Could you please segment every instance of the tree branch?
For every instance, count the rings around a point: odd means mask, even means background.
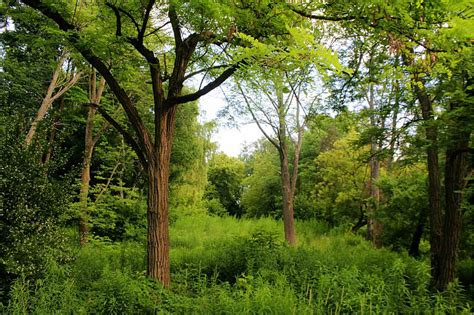
[[[155,4],[155,0],[150,0],[148,3],[146,8],[144,17],[141,28],[138,33],[137,40],[138,38],[139,42],[143,43],[143,40],[146,29],[150,15],[150,13],[152,9],[154,4]]]
[[[73,87],[80,78],[82,76],[82,72],[77,72],[79,73],[74,74],[73,78],[63,87],[54,95],[51,98],[51,102],[52,102],[57,99],[71,88]]]
[[[240,64],[235,64],[226,70],[214,80],[205,86],[201,89],[193,93],[181,96],[170,98],[166,101],[166,106],[172,106],[197,100],[202,96],[205,95],[213,90],[227,80],[240,66]]]
[[[118,8],[115,6],[107,2],[106,1],[106,6],[110,7],[113,11],[115,15],[116,19],[116,36],[118,37],[122,35],[122,31],[121,16]]]
[[[259,121],[255,115],[252,109],[249,101],[247,97],[241,87],[237,82],[237,86],[240,92],[243,97],[247,107],[254,121],[257,125],[257,126],[263,134],[268,141],[278,150],[281,150],[281,146],[271,137],[268,135],[261,125]]]
[[[110,88],[121,104],[133,128],[137,134],[140,145],[133,148],[137,150],[137,155],[142,154],[141,152],[145,152],[147,156],[151,156],[153,146],[151,137],[131,100],[102,60],[93,53],[91,49],[79,43],[80,37],[78,32],[74,25],[70,23],[59,13],[54,9],[37,0],[23,0],[23,3],[41,12],[56,23],[62,31],[69,32],[65,35],[68,40],[82,55],[93,67],[97,69],[106,80]]]
[[[158,27],[152,31],[151,31],[147,34],[143,36],[146,37],[147,37],[154,34],[163,28],[167,25],[170,24],[170,21],[167,21],[167,22],[162,25],[163,26]]]
[[[294,12],[304,17],[317,20],[332,21],[348,21],[356,19],[356,17],[354,16],[349,15],[343,16],[334,16],[318,15],[306,12],[293,7],[289,8]]]
[[[169,9],[168,14],[172,27],[174,35],[176,47],[180,46],[182,42],[182,37],[177,14],[174,6],[170,5]]]
[[[84,106],[90,106],[94,108],[103,116],[105,120],[117,130],[123,137],[128,144],[133,148],[141,162],[143,167],[147,170],[147,161],[141,150],[139,145],[131,135],[126,131],[124,127],[119,124],[114,118],[109,115],[105,109],[97,104],[93,103],[85,103]]]
[[[230,65],[229,64],[225,64],[223,65],[219,65],[213,66],[206,68],[198,70],[194,72],[190,73],[183,78],[183,82],[192,77],[198,74],[212,70],[217,69],[228,67],[230,67]]]

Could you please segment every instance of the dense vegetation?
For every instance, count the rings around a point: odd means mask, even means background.
[[[45,1],[25,0],[0,3],[0,277],[0,313],[23,314],[250,313],[306,314],[335,313],[471,313],[474,301],[474,196],[472,131],[474,127],[474,9],[468,1],[397,1],[391,4],[375,1],[160,1]],[[238,158],[225,155],[211,139],[221,125],[244,125],[251,120],[261,131],[261,139],[243,149]],[[215,121],[202,122],[198,111],[209,106],[199,98],[219,88],[227,101]]]

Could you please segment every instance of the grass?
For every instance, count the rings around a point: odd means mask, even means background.
[[[175,222],[171,228],[172,289],[166,290],[145,277],[145,250],[141,243],[107,243],[95,241],[79,251],[71,263],[61,265],[51,262],[44,278],[34,283],[25,279],[18,280],[13,288],[9,305],[4,308],[5,312],[16,314],[76,314],[99,313],[113,314],[162,313],[185,314],[332,314],[350,313],[367,314],[390,313],[468,313],[471,309],[459,285],[454,285],[442,295],[428,291],[429,271],[428,263],[382,249],[376,250],[366,241],[349,233],[329,231],[323,224],[315,221],[297,222],[298,246],[290,248],[283,243],[283,223],[266,218],[255,220],[213,217],[186,217]]]

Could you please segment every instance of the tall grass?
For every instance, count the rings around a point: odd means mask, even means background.
[[[429,264],[384,249],[376,250],[362,238],[343,232],[331,232],[322,224],[315,221],[297,222],[298,246],[289,249],[283,241],[282,223],[271,219],[244,220],[214,217],[192,217],[179,219],[171,228],[172,289],[166,290],[145,277],[145,245],[136,243],[109,243],[93,242],[79,251],[74,261],[64,266],[51,262],[45,278],[35,283],[29,283],[27,279],[19,279],[13,287],[10,302],[3,311],[16,314],[86,314],[91,313],[124,314],[168,313],[179,314],[336,314],[346,313],[367,314],[390,313],[468,313],[471,308],[460,286],[455,284],[444,294],[434,294],[429,291]]]

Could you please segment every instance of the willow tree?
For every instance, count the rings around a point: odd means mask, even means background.
[[[114,119],[99,104],[91,104],[115,128],[119,131],[136,153],[148,178],[148,195],[147,274],[167,287],[170,283],[168,215],[168,198],[171,148],[174,134],[177,106],[196,100],[219,86],[251,58],[265,58],[262,54],[252,55],[252,47],[272,36],[289,36],[285,26],[289,21],[300,18],[287,8],[285,1],[153,1],[109,1],[97,4],[62,1],[55,2],[34,0],[23,0],[25,4],[39,11],[56,23],[65,38],[105,79],[111,91],[121,104],[128,119],[127,127]],[[148,110],[141,113],[134,102],[133,96],[121,79],[127,72],[127,66],[147,72],[150,80],[142,85],[153,97],[153,103]],[[201,83],[195,91],[187,94],[182,89],[190,78],[199,78]],[[250,35],[256,41],[251,43],[235,36],[237,33]],[[152,125],[146,125],[142,116],[151,113],[154,117]]]

